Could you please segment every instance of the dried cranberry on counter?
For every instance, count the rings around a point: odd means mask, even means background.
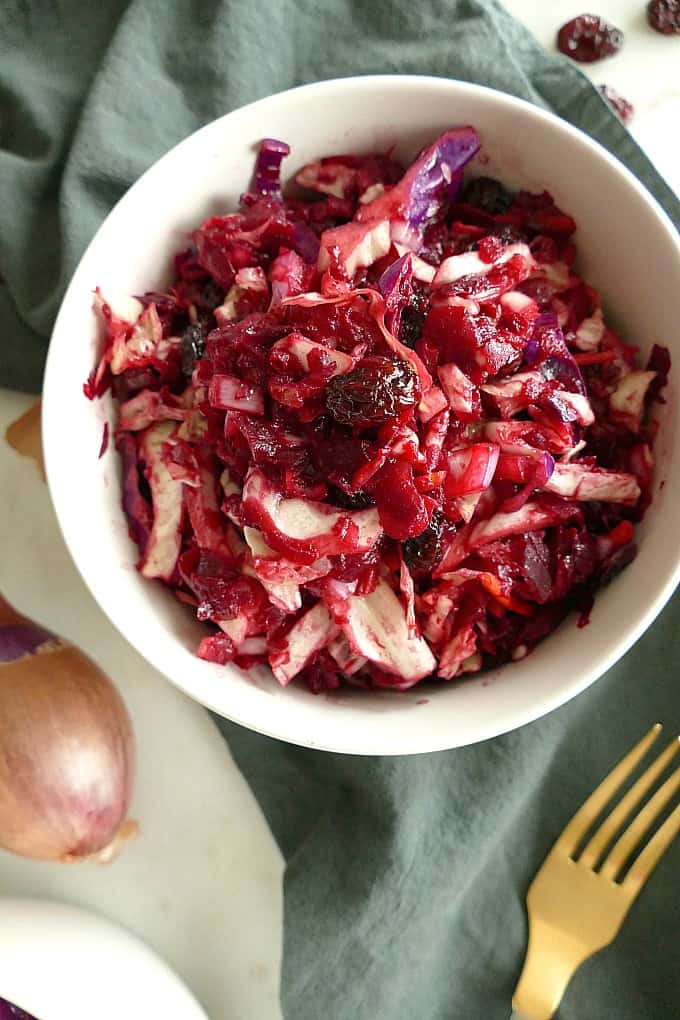
[[[650,0],[647,6],[647,21],[654,30],[662,34],[680,34],[680,0]]]
[[[623,123],[626,124],[630,122],[634,115],[634,106],[612,87],[605,84],[597,85],[598,91]]]
[[[557,47],[560,52],[578,62],[590,63],[615,54],[621,49],[624,39],[623,32],[599,16],[590,14],[583,14],[563,24],[557,35]]]

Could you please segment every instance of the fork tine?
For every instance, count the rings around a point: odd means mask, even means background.
[[[651,764],[607,817],[589,842],[579,858],[579,863],[591,868],[596,866],[602,854],[616,833],[680,749],[680,740],[675,739],[667,747]]]
[[[627,891],[633,900],[648,878],[663,854],[680,832],[680,805],[678,805],[639,855],[622,884],[622,888]]]
[[[619,762],[584,803],[567,825],[554,846],[554,850],[560,850],[571,855],[585,833],[622,784],[636,767],[658,735],[661,730],[661,724],[656,723],[631,751]]]
[[[614,880],[630,856],[669,801],[680,787],[680,768],[678,768],[655,793],[648,803],[639,813],[617,841],[604,863],[600,871],[602,877]]]

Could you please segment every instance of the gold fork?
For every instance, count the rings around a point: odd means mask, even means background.
[[[622,825],[659,778],[680,749],[680,738],[676,738],[652,763],[607,816],[575,860],[576,851],[603,810],[638,765],[662,729],[657,723],[608,775],[568,823],[534,879],[528,893],[529,937],[524,966],[513,997],[513,1020],[549,1020],[555,1015],[569,981],[582,962],[614,940],[631,906],[665,850],[680,831],[680,804],[676,807],[640,853],[622,880],[617,881],[631,856],[680,787],[680,767],[663,783],[616,841],[597,871],[595,870]]]

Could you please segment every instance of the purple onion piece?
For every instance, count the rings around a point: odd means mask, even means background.
[[[312,229],[308,225],[303,222],[297,222],[294,227],[294,243],[296,251],[300,254],[305,261],[311,264],[316,264],[318,257],[320,244],[319,239]]]
[[[524,362],[529,365],[533,365],[540,354],[538,341],[534,338],[530,338],[527,342],[524,349]]]
[[[150,504],[142,495],[139,488],[139,460],[136,441],[133,435],[129,433],[121,433],[116,439],[116,448],[121,456],[122,464],[122,505],[127,518],[130,535],[140,549],[140,553],[144,554],[148,541],[152,523],[152,510]]]
[[[545,327],[559,329],[559,322],[556,314],[552,312],[541,312],[536,318],[534,322],[534,330]]]
[[[395,337],[399,333],[402,310],[409,304],[413,293],[412,282],[412,264],[410,254],[406,253],[391,264],[383,273],[378,282],[378,287],[385,300],[385,325]]]
[[[387,297],[398,283],[403,270],[410,265],[410,255],[408,253],[394,260],[382,274],[378,282],[378,287],[384,298]]]
[[[546,452],[537,461],[535,482],[539,486],[545,485],[552,475],[555,468],[555,461],[551,454]]]
[[[280,170],[283,159],[290,153],[290,147],[284,142],[274,139],[266,138],[262,140],[260,150],[257,157],[251,185],[251,191],[262,196],[277,199],[281,198]]]
[[[541,362],[536,366],[546,380],[555,381],[565,390],[586,395],[585,383],[579,367],[567,346],[562,330],[554,313],[548,312],[539,314],[534,323],[532,336],[525,347],[524,357],[527,361],[527,348],[531,345],[531,363]]]
[[[586,387],[579,367],[569,351],[566,355],[552,356],[545,359],[537,368],[546,380],[558,382],[563,389],[569,392],[574,392],[586,395]],[[559,414],[564,420],[573,421],[574,417],[566,418],[560,409]]]
[[[554,458],[547,452],[537,458],[532,476],[528,482],[518,490],[516,494],[504,500],[500,509],[504,513],[512,513],[522,508],[535,490],[544,486],[550,478],[555,468]]]
[[[455,200],[460,187],[463,168],[480,148],[480,140],[473,127],[461,127],[443,133],[431,145],[424,149],[406,173],[400,185],[406,192],[406,218],[411,226],[421,231],[429,220],[433,219],[445,205]]]

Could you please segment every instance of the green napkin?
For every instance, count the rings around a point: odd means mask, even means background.
[[[313,752],[281,744],[218,720],[237,762],[252,785],[287,860],[282,1001],[286,1020],[505,1020],[526,945],[525,894],[529,881],[569,816],[616,759],[658,718],[666,722],[670,735],[680,729],[680,691],[674,663],[680,662],[680,603],[676,600],[621,664],[574,702],[522,730],[472,748],[411,758],[363,759]],[[679,225],[680,203],[574,64],[543,50],[494,0],[375,0],[198,0],[168,4],[160,0],[103,0],[85,7],[77,0],[3,0],[0,15],[0,384],[37,391],[49,329],[75,262],[110,207],[136,177],[177,140],[221,113],[269,93],[319,78],[376,72],[426,73],[481,82],[553,109],[605,144],[638,175]],[[636,904],[615,944],[583,966],[568,991],[559,1015],[567,1020],[676,1020],[680,1012],[680,944],[679,844],[671,848]]]

